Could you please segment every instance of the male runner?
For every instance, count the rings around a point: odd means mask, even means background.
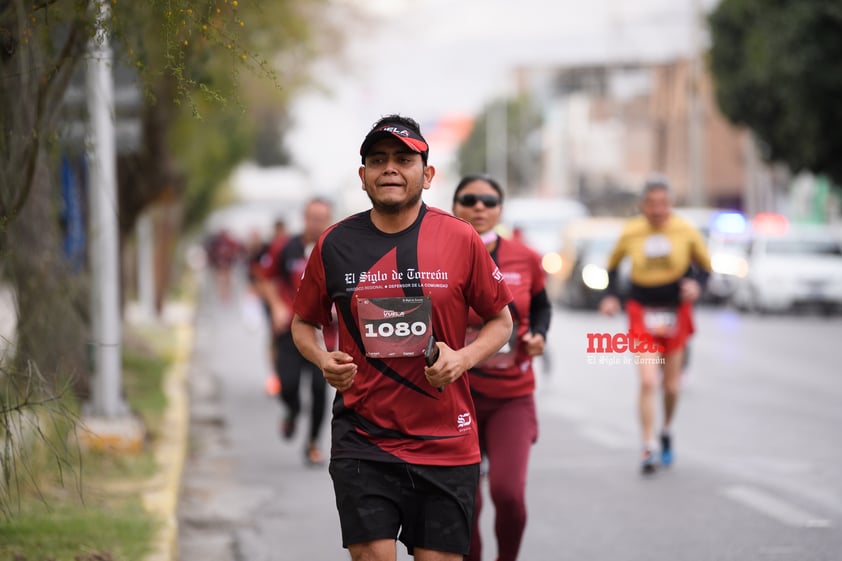
[[[337,389],[333,410],[330,469],[341,523],[343,545],[349,549],[353,560],[390,561],[396,557],[395,540],[399,538],[419,561],[458,561],[468,552],[478,479],[480,456],[475,417],[466,371],[501,348],[511,335],[512,319],[507,305],[512,297],[482,241],[469,224],[422,202],[422,190],[429,189],[436,169],[427,163],[428,146],[415,120],[391,114],[377,122],[362,142],[359,176],[373,207],[333,226],[321,237],[310,257],[294,306],[293,335],[302,354],[321,368],[328,383]],[[336,306],[339,328],[339,351],[327,352],[318,340],[319,327],[328,323],[332,303]],[[465,346],[469,306],[485,321],[475,341]],[[435,336],[438,358],[426,355],[431,336]]]
[[[302,378],[308,378],[310,383],[310,423],[304,451],[305,463],[314,466],[325,463],[319,447],[319,438],[325,417],[326,399],[326,386],[324,378],[318,368],[304,357],[295,346],[291,330],[293,301],[310,252],[321,234],[331,224],[332,206],[327,200],[317,197],[309,200],[304,209],[304,226],[302,232],[286,240],[275,253],[267,253],[261,263],[264,274],[261,280],[261,292],[269,305],[273,335],[275,370],[280,382],[279,396],[285,410],[280,431],[283,438],[289,440],[293,438],[302,406],[300,387]],[[325,335],[329,348],[335,348],[335,328],[329,328]]]
[[[710,259],[700,232],[688,222],[671,212],[669,182],[658,175],[645,183],[640,204],[641,215],[628,221],[608,261],[609,286],[600,304],[600,312],[611,316],[621,309],[616,293],[618,267],[624,256],[631,259],[631,285],[626,307],[629,320],[629,333],[638,340],[646,338],[660,346],[660,353],[638,357],[640,382],[639,411],[643,442],[642,472],[653,473],[658,465],[654,428],[656,411],[655,394],[661,378],[663,387],[663,425],[660,435],[660,465],[669,466],[674,461],[671,427],[680,391],[680,378],[686,343],[694,331],[692,311],[710,272]]]

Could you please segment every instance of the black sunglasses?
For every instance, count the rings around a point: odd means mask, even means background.
[[[499,197],[492,195],[485,195],[465,194],[458,197],[455,201],[460,205],[468,207],[473,207],[479,200],[487,208],[494,208],[501,202]]]

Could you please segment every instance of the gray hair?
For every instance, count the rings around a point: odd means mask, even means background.
[[[641,195],[644,197],[651,192],[657,190],[661,190],[665,191],[669,194],[671,192],[671,188],[669,180],[663,173],[654,173],[650,175],[645,180]]]

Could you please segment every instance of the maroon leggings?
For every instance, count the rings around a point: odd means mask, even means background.
[[[498,561],[516,561],[526,523],[525,487],[530,450],[538,435],[537,419],[534,398],[531,394],[523,397],[502,399],[474,397],[481,447],[488,460],[488,476],[490,495],[495,508],[495,531],[498,548]],[[477,493],[476,510],[472,534],[470,553],[464,558],[468,561],[480,561],[482,544],[478,524],[482,503],[481,487]]]

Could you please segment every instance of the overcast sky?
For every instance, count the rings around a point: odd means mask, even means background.
[[[541,66],[636,59],[661,60],[689,53],[694,0],[344,0],[362,6],[372,17],[369,25],[356,25],[347,30],[350,39],[341,59],[319,63],[317,74],[326,90],[303,94],[294,105],[293,116],[296,126],[287,143],[299,165],[309,174],[317,191],[329,193],[359,186],[356,172],[359,162],[357,151],[364,134],[381,115],[396,112],[412,116],[428,127],[446,114],[477,114],[488,101],[512,92],[512,69],[518,66]],[[697,0],[703,8],[709,9],[717,0]],[[435,163],[435,146],[431,147],[431,163]]]

